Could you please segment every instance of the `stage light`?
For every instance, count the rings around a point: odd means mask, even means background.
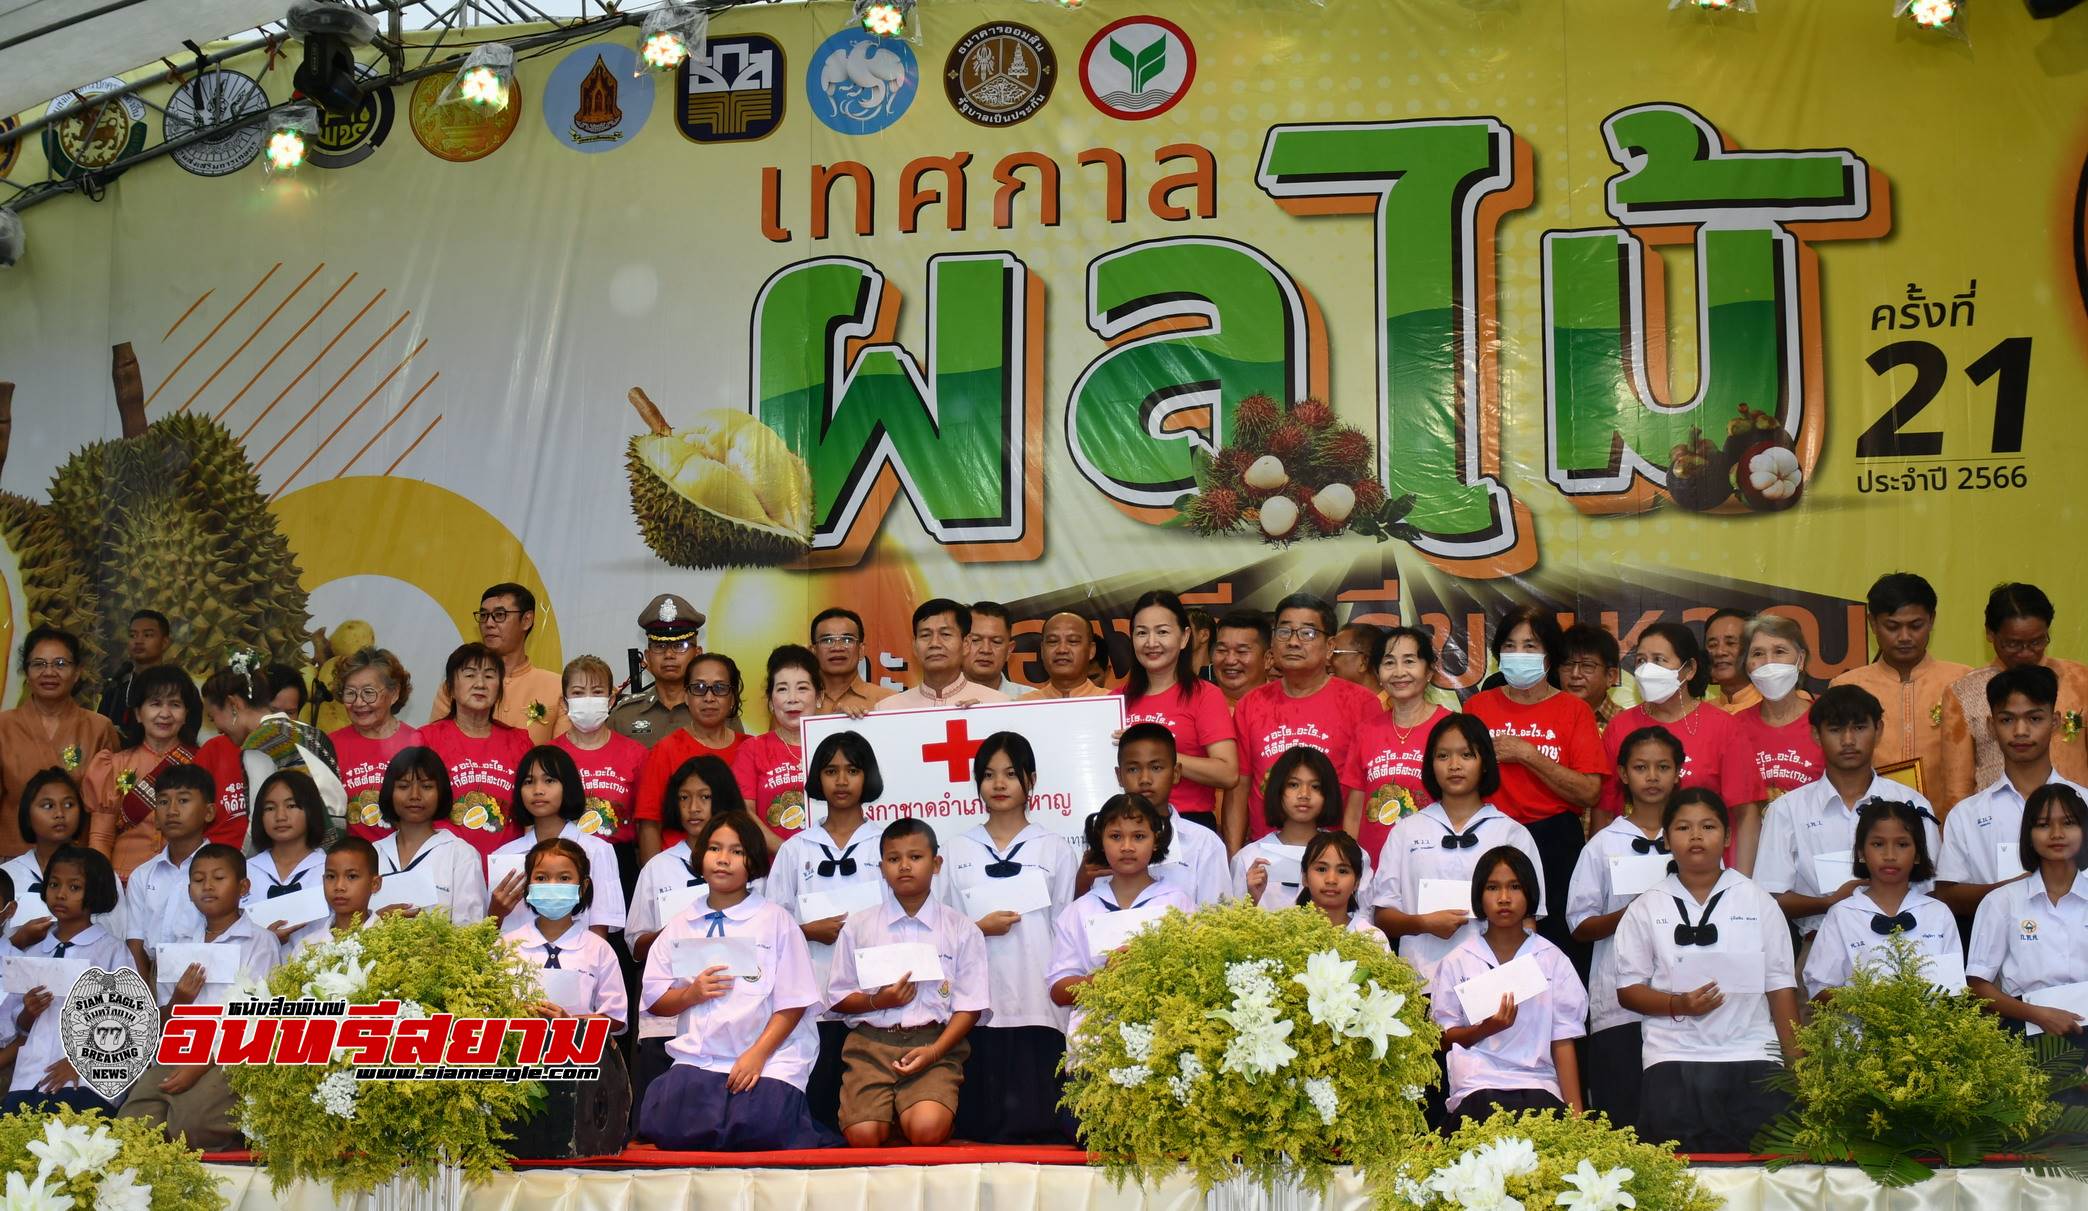
[[[1685,5],[1706,12],[1720,13],[1735,12],[1753,13],[1757,11],[1755,0],[1669,0],[1668,9],[1672,11]]]
[[[857,15],[862,27],[868,32],[881,38],[903,36],[906,31],[908,16],[912,5],[904,0],[878,0],[869,4],[858,0]]]
[[[476,108],[496,112],[504,110],[510,102],[514,75],[514,52],[507,44],[495,42],[475,47],[461,66],[456,77],[437,99],[438,106],[460,101]]]
[[[1928,30],[1947,30],[1955,25],[1961,14],[1961,4],[1956,0],[1906,0],[1900,10],[1919,27]]]
[[[367,14],[331,0],[295,0],[284,19],[288,28],[304,42],[304,56],[293,76],[293,88],[328,113],[352,113],[362,103],[362,91],[356,73],[354,48],[368,45],[376,33],[376,22]]]
[[[1055,0],[1060,8],[1068,10],[1078,10],[1083,6],[1084,0]]]
[[[647,15],[641,26],[639,37],[639,73],[648,70],[662,72],[673,71],[690,58],[707,60],[707,41],[708,11],[683,5],[669,4]]]
[[[297,105],[277,111],[264,151],[263,166],[269,176],[280,176],[295,172],[305,161],[311,136],[319,129],[319,114],[311,105]]]
[[[680,37],[671,31],[663,31],[646,38],[641,45],[641,56],[646,67],[660,71],[673,70],[688,57],[687,47]]]

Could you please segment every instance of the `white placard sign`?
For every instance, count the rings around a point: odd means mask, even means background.
[[[879,801],[865,805],[866,819],[878,826],[905,816],[928,820],[945,843],[986,819],[972,776],[972,758],[985,738],[1001,730],[1022,734],[1039,755],[1039,776],[1028,814],[1033,823],[1069,838],[1080,838],[1086,817],[1120,790],[1115,780],[1116,734],[1125,726],[1122,698],[1109,696],[984,704],[971,707],[873,712],[858,720],[838,714],[807,717],[801,724],[803,758],[808,765],[825,737],[850,730],[865,736],[877,756],[884,789]],[[815,799],[808,804],[814,824],[824,819],[824,804]]]

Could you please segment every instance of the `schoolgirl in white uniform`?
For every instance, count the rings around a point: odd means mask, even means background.
[[[1969,990],[1984,998],[2012,1029],[2034,1026],[2042,1032],[2068,1036],[2082,1052],[2084,1023],[2081,1015],[2059,1006],[2038,1004],[2030,998],[2049,989],[2088,981],[2088,851],[2088,800],[2067,784],[2051,784],[2035,789],[2027,799],[2019,832],[2021,861],[2029,874],[1993,889],[1981,902],[1975,916],[1966,968]],[[2078,1089],[2054,1094],[2057,1100],[2078,1106],[2083,1099]]]
[[[488,896],[482,861],[477,850],[455,834],[435,827],[435,821],[448,819],[453,798],[446,767],[440,755],[426,746],[411,746],[392,757],[380,790],[379,811],[395,831],[375,842],[381,880],[393,889],[405,882],[397,877],[425,872],[433,890],[410,904],[386,906],[378,911],[413,915],[424,909],[443,908],[457,924],[473,924],[487,916]]]
[[[1924,812],[1916,805],[1893,797],[1864,801],[1857,816],[1852,876],[1865,881],[1826,912],[1810,950],[1803,974],[1808,995],[1819,1001],[1847,983],[1856,969],[1870,962],[1894,934],[1903,935],[1931,960],[1930,974],[1956,991],[1963,987],[1956,977],[1964,953],[1956,921],[1950,909],[1921,889],[1934,875]]]
[[[308,938],[328,933],[331,924],[325,914],[308,922],[291,922],[270,914],[271,902],[299,892],[322,891],[328,821],[325,804],[317,784],[301,770],[283,770],[271,775],[252,799],[256,805],[250,828],[250,845],[254,853],[247,865],[249,889],[242,905],[248,917],[270,933],[288,954]]]
[[[1272,765],[1265,783],[1263,813],[1271,832],[1243,846],[1231,861],[1231,896],[1277,910],[1296,906],[1303,891],[1303,855],[1306,847],[1320,831],[1341,828],[1344,799],[1338,776],[1330,760],[1318,749],[1300,745],[1286,750]],[[1366,861],[1362,879],[1367,886],[1371,875]],[[1296,874],[1291,873],[1290,862],[1298,863]]]
[[[1304,885],[1298,895],[1297,904],[1318,907],[1337,928],[1365,935],[1389,952],[1391,943],[1359,904],[1359,893],[1369,885],[1364,873],[1368,868],[1358,841],[1339,829],[1318,833],[1307,843],[1301,865]]]
[[[603,936],[622,932],[626,923],[626,907],[614,849],[606,840],[582,832],[578,824],[586,809],[586,794],[579,768],[570,753],[556,745],[541,745],[530,750],[517,765],[512,802],[524,833],[493,851],[495,855],[526,856],[542,841],[558,837],[578,845],[589,859],[589,876],[594,890],[576,923]],[[534,915],[526,902],[527,878],[505,888],[489,888],[489,914],[501,916],[504,933],[525,928]]]

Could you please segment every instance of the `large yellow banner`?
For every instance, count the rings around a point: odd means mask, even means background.
[[[1768,3],[1745,15],[1637,0],[1053,3],[923,3],[917,41],[866,34],[841,3],[735,9],[712,22],[707,58],[659,75],[638,64],[635,31],[524,53],[511,108],[493,116],[438,101],[444,77],[374,93],[355,117],[328,119],[305,169],[270,181],[254,161],[266,128],[200,141],[98,188],[27,210],[28,257],[0,279],[0,377],[18,383],[5,477],[12,622],[68,608],[107,638],[143,603],[177,614],[195,667],[235,638],[287,650],[304,628],[357,617],[430,674],[495,579],[542,586],[536,660],[630,648],[639,607],[672,589],[710,613],[706,645],[753,659],[835,601],[865,610],[884,671],[901,680],[907,610],[928,593],[1008,601],[1022,621],[1013,675],[1033,681],[1039,620],[1074,607],[1118,625],[1137,591],[1165,584],[1214,609],[1313,588],[1361,618],[1421,620],[1450,641],[1445,679],[1473,683],[1486,615],[1532,597],[1631,637],[1654,619],[1775,606],[1804,623],[1819,678],[1866,659],[1859,601],[1880,571],[1924,571],[1943,593],[1941,655],[1983,661],[1976,608],[1996,581],[2036,579],[2061,603],[2061,647],[2088,577],[2068,552],[2088,435],[2073,398],[2086,375],[2088,20],[2032,21],[2012,2],[1977,5],[1963,40],[1920,32],[1880,2]],[[160,124],[177,133],[289,96],[293,46],[33,135],[3,174],[18,183],[89,172]],[[109,400],[109,345],[137,348],[148,407],[127,426]]]

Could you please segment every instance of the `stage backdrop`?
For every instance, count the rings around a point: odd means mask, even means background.
[[[494,118],[435,104],[443,79],[377,94],[353,120],[330,120],[299,175],[265,181],[258,128],[130,171],[98,201],[69,197],[28,212],[28,258],[0,277],[0,377],[19,383],[5,483],[6,583],[15,635],[33,608],[75,612],[112,637],[135,605],[166,603],[198,669],[230,638],[293,646],[302,627],[362,619],[431,681],[486,584],[511,577],[540,586],[539,664],[594,650],[625,666],[642,604],[672,589],[710,613],[705,643],[752,664],[831,602],[864,610],[884,674],[900,678],[909,607],[929,593],[1009,601],[1022,621],[1015,676],[1035,681],[1038,621],[1063,607],[1106,618],[1121,672],[1129,600],[1163,584],[1214,610],[1312,588],[1362,618],[1421,620],[1451,641],[1445,681],[1472,683],[1484,616],[1529,597],[1632,636],[1651,620],[1776,605],[1812,635],[1816,678],[1865,659],[1859,599],[1879,571],[1918,568],[1944,590],[1943,653],[1983,661],[1976,607],[1997,580],[2040,580],[2061,604],[2058,650],[2074,656],[2088,575],[2076,553],[2088,354],[2082,235],[2088,121],[2088,19],[2032,23],[2015,2],[1972,5],[1967,43],[1890,20],[1888,3],[1764,1],[1758,16],[1669,10],[1663,0],[1250,0],[922,3],[922,42],[869,38],[839,2],[740,8],[714,21],[707,65],[636,75],[633,32],[522,56],[514,106]],[[7,176],[79,172],[143,135],[288,96],[295,45],[27,141]],[[135,345],[148,403],[128,439],[109,385],[110,345]]]

